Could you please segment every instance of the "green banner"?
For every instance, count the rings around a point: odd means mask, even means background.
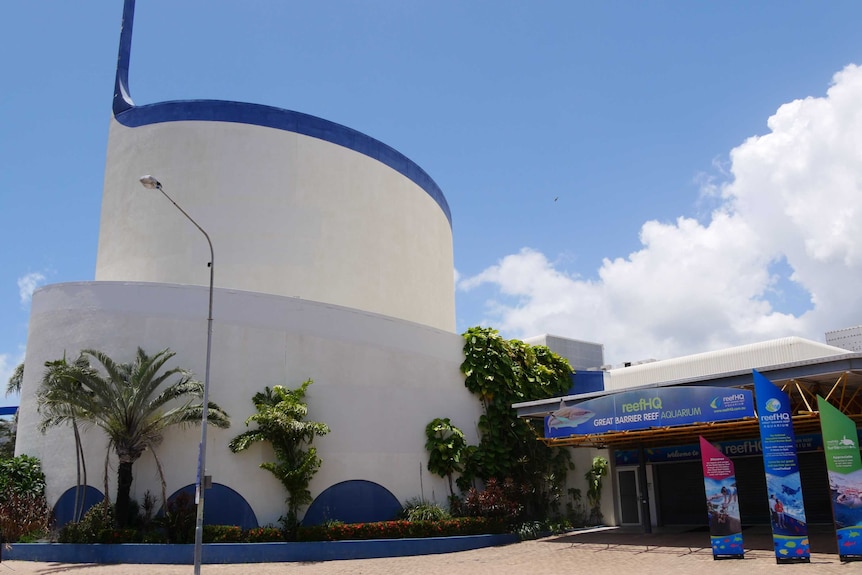
[[[837,538],[839,555],[842,560],[862,559],[862,480],[862,460],[859,449],[857,431],[855,423],[819,395],[817,400],[830,488],[832,506]]]

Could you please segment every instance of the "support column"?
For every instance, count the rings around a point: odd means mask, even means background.
[[[652,533],[650,509],[649,493],[646,469],[646,455],[644,447],[642,445],[639,449],[639,456],[638,477],[640,497],[642,525],[644,533]]]

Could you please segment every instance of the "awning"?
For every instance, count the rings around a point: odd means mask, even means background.
[[[699,435],[713,442],[748,438],[760,435],[757,417],[737,420],[683,425],[591,434],[581,434],[547,439],[543,437],[537,438],[548,446],[583,447],[626,449],[697,443]],[[862,421],[862,372],[849,371],[815,374],[807,373],[805,377],[791,378],[781,381],[771,380],[790,396],[795,434],[820,433],[820,419],[815,396],[820,395],[859,425]],[[568,407],[589,399],[585,397],[580,401],[573,397],[515,405],[520,417],[543,419],[563,403]],[[753,383],[734,386],[742,389],[753,389]],[[709,384],[701,380],[698,385]],[[589,394],[593,398],[598,394]]]

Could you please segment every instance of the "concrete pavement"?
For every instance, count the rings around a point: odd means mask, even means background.
[[[707,531],[675,530],[649,534],[621,529],[561,535],[500,547],[437,555],[308,563],[291,563],[202,565],[202,573],[216,575],[269,575],[289,573],[301,575],[399,575],[422,574],[445,575],[492,575],[585,573],[591,575],[619,575],[635,573],[639,575],[754,575],[780,573],[821,575],[859,573],[862,563],[840,563],[831,528],[814,526],[811,531],[812,556],[810,564],[776,565],[768,528],[756,527],[744,530],[745,559],[713,561]],[[65,573],[85,575],[137,575],[155,573],[169,575],[192,574],[192,565],[72,565],[11,561],[0,564],[0,575],[5,572],[24,575]]]

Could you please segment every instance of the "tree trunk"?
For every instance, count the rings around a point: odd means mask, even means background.
[[[115,510],[115,521],[118,528],[124,528],[128,525],[130,501],[130,491],[133,479],[132,470],[133,462],[126,462],[120,461],[118,468],[117,491]]]
[[[79,522],[81,518],[81,514],[79,512],[79,505],[83,506],[81,499],[81,440],[75,417],[73,415],[72,420],[72,425],[74,434],[76,457],[76,481],[74,505],[73,511],[72,522],[75,523]]]

